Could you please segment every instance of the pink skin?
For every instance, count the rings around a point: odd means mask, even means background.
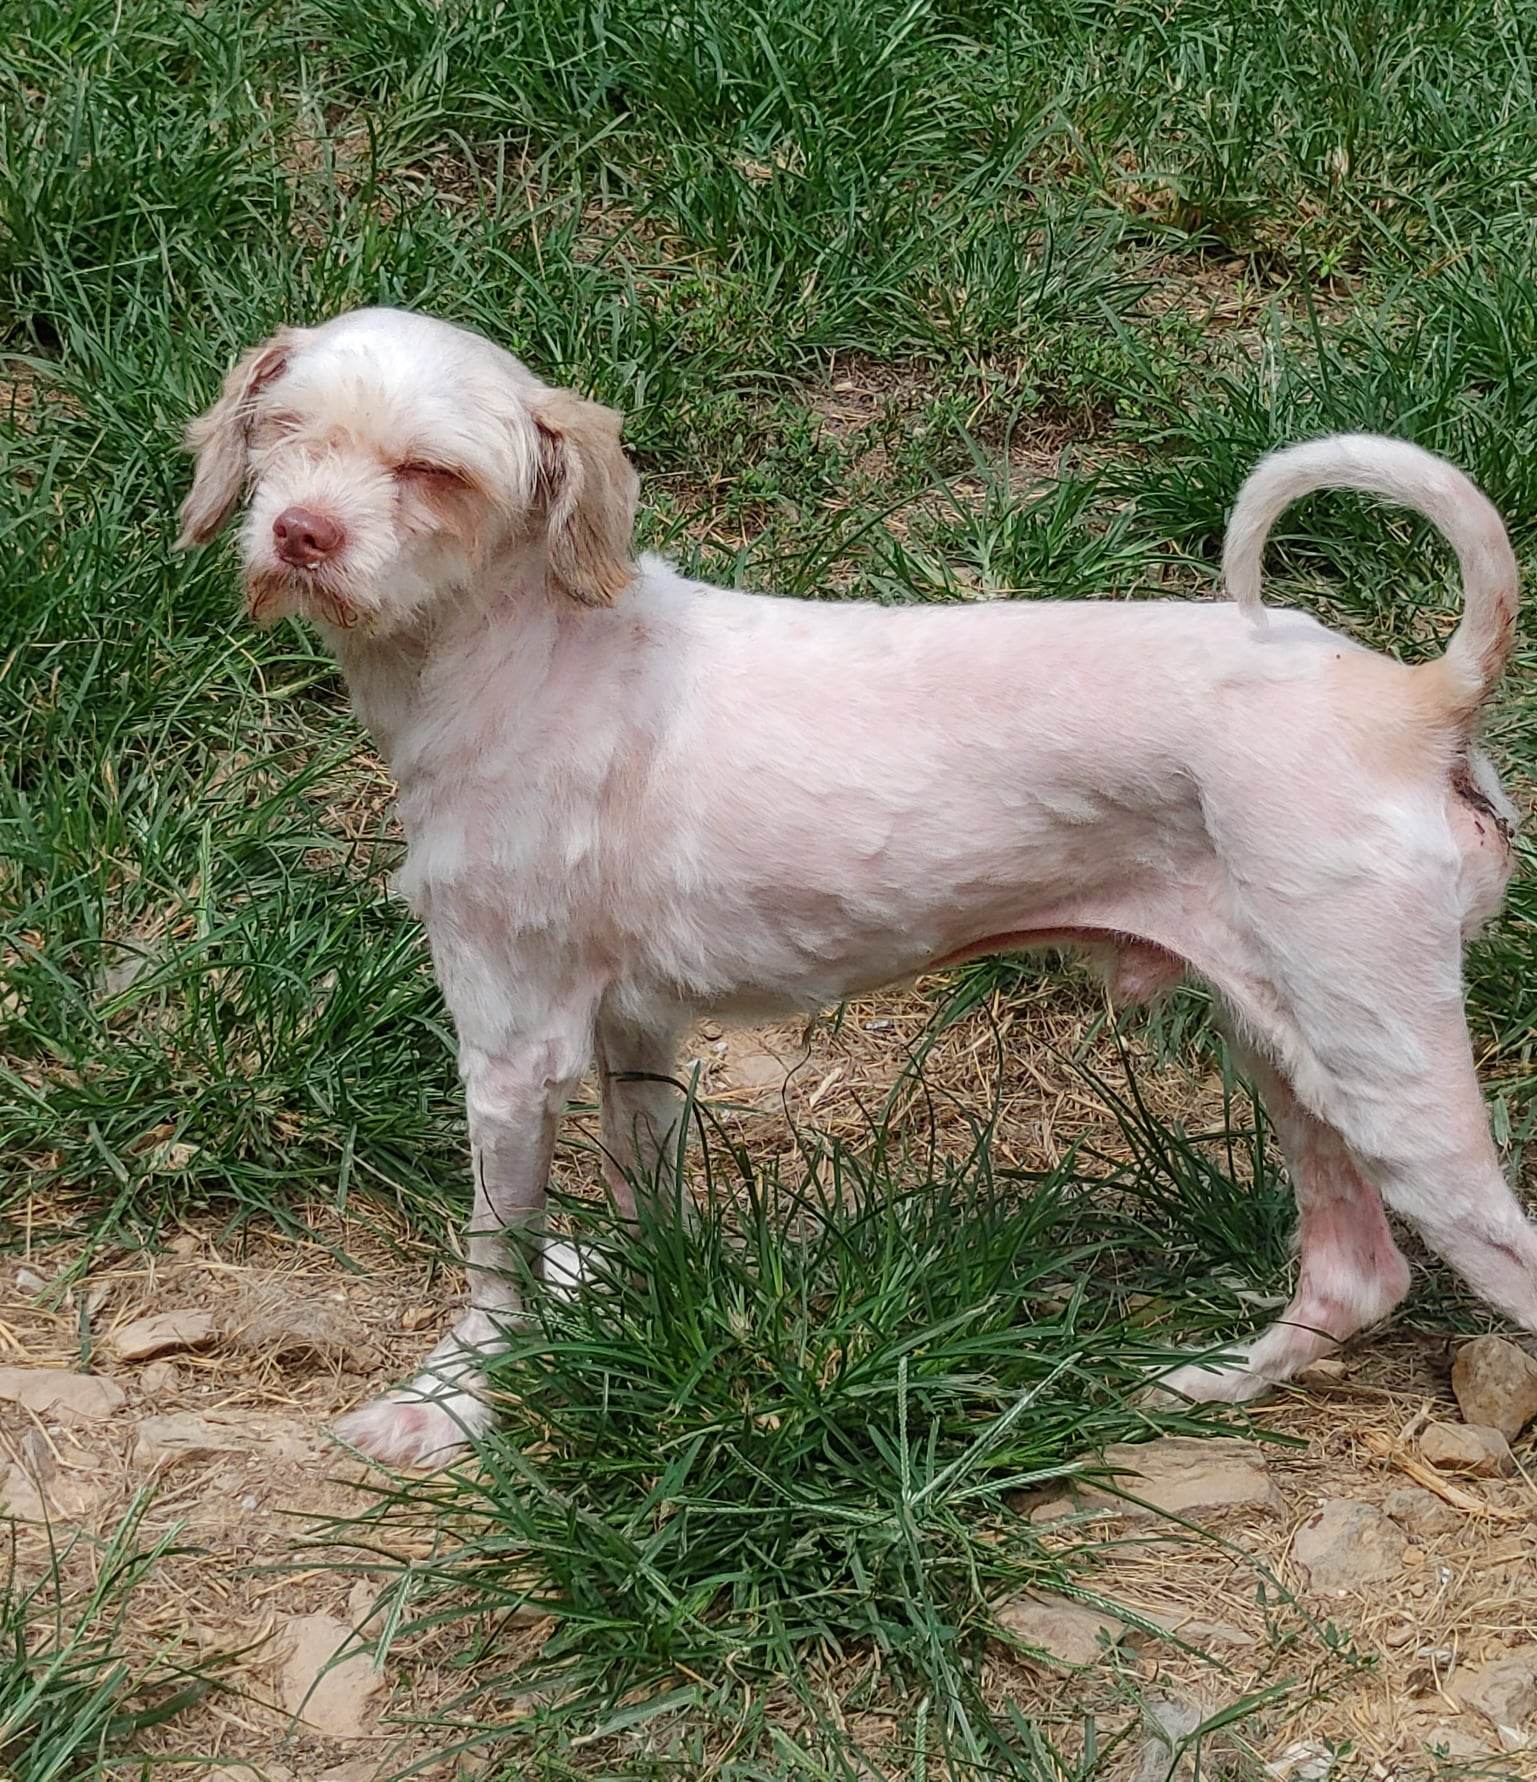
[[[397,780],[409,851],[400,886],[427,926],[439,979],[458,1030],[477,1188],[466,1248],[471,1306],[410,1387],[346,1418],[345,1439],[390,1463],[440,1460],[489,1420],[476,1363],[518,1314],[508,1246],[539,1243],[545,1189],[562,1103],[596,1058],[612,1186],[623,1207],[674,1142],[680,1105],[668,1077],[681,1033],[699,1012],[752,1018],[822,1005],[997,946],[1082,944],[1103,955],[1121,994],[1150,995],[1191,969],[1215,986],[1256,1064],[1293,1168],[1302,1209],[1300,1285],[1288,1314],[1231,1368],[1184,1367],[1169,1383],[1191,1397],[1248,1398],[1389,1310],[1407,1285],[1381,1203],[1406,1217],[1498,1307],[1537,1330],[1537,1241],[1499,1172],[1461,1008],[1460,945],[1497,908],[1510,868],[1507,802],[1469,737],[1470,716],[1508,651],[1515,573],[1498,516],[1451,467],[1392,441],[1329,439],[1265,461],[1235,509],[1228,573],[1240,603],[1031,603],[899,608],[757,596],[687,582],[658,559],[628,560],[634,484],[607,413],[550,389],[492,345],[424,318],[374,310],[284,337],[249,356],[194,436],[201,453],[183,537],[208,537],[251,480],[242,546],[252,603],[319,623]],[[1330,482],[1377,489],[1431,514],[1459,547],[1469,597],[1465,623],[1442,661],[1414,670],[1376,658],[1303,615],[1259,608],[1257,554],[1283,500]],[[295,507],[335,522],[346,543],[312,570],[285,566],[273,522]],[[457,494],[409,468],[424,457]]]
[[[1293,1298],[1276,1323],[1222,1366],[1191,1364],[1162,1378],[1163,1389],[1197,1400],[1247,1399],[1264,1385],[1285,1380],[1310,1363],[1329,1355],[1354,1332],[1387,1316],[1410,1287],[1409,1268],[1392,1238],[1378,1191],[1361,1176],[1340,1136],[1301,1106],[1278,1073],[1252,1054],[1244,1061],[1262,1092],[1281,1141],[1299,1203],[1299,1278]]]

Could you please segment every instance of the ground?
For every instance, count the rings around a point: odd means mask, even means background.
[[[15,3],[0,52],[0,527],[8,561],[0,643],[0,1366],[0,1465],[16,1535],[0,1588],[0,1768],[23,1782],[255,1761],[273,1775],[700,1776],[1154,1778],[1159,1700],[1204,1774],[1418,1778],[1445,1733],[1445,1775],[1535,1774],[1529,1431],[1501,1478],[1432,1470],[1429,1422],[1455,1426],[1450,1355],[1488,1319],[1422,1257],[1409,1307],[1324,1375],[1240,1416],[1150,1408],[1145,1369],[1252,1328],[1283,1300],[1291,1271],[1287,1185],[1196,985],[1121,1023],[1081,971],[992,961],[783,1029],[696,1034],[698,1121],[684,1176],[699,1217],[631,1233],[592,1296],[545,1305],[498,1377],[504,1427],[465,1468],[396,1482],[362,1470],[325,1437],[330,1418],[410,1367],[451,1301],[465,1171],[450,1039],[416,926],[388,893],[400,850],[389,788],[316,641],[295,626],[257,636],[238,618],[229,550],[173,555],[182,430],[241,350],[277,325],[376,301],[422,306],[493,334],[545,375],[616,405],[644,481],[641,542],[714,579],[820,598],[1213,597],[1224,514],[1262,451],[1330,428],[1374,427],[1446,452],[1488,490],[1529,566],[1537,511],[1532,25],[1520,5],[1180,4],[736,0],[504,6],[497,0]],[[1385,651],[1420,660],[1445,642],[1460,605],[1448,554],[1418,522],[1325,496],[1277,529],[1267,588]],[[1060,1521],[1064,1472],[1121,1442],[1259,1440],[1264,1500],[1200,1533],[1169,1522]],[[1506,912],[1468,956],[1469,1009],[1497,1136],[1527,1190],[1537,1089],[1537,886],[1526,841]],[[1019,1626],[1072,1631],[1074,1593],[1134,1608],[1193,1601],[1210,1661],[1139,1629],[1071,1675],[1021,1655]],[[1537,759],[1528,617],[1487,734],[1524,811]],[[588,1102],[561,1151],[562,1218],[602,1243]],[[346,1738],[288,1727],[323,1650],[354,1624],[371,1645],[304,1704]],[[1300,1558],[1321,1541],[1372,1559],[1360,1591],[1319,1594]],[[113,1346],[143,1316],[183,1314],[161,1352],[130,1361]]]
[[[441,1538],[414,1516],[360,1530],[383,1480],[328,1438],[327,1424],[382,1382],[408,1373],[454,1288],[434,1246],[315,1205],[306,1239],[189,1217],[157,1254],[97,1253],[61,1298],[44,1284],[65,1277],[76,1246],[41,1244],[15,1272],[0,1367],[76,1368],[88,1329],[92,1373],[122,1386],[124,1400],[90,1419],[0,1405],[7,1491],[19,1514],[18,1565],[29,1576],[57,1565],[63,1601],[77,1606],[102,1575],[101,1552],[127,1515],[138,1547],[168,1546],[137,1588],[119,1643],[154,1696],[180,1666],[219,1682],[141,1746],[178,1755],[197,1775],[364,1779],[490,1774],[499,1745],[442,1756],[514,1725],[530,1706],[514,1692],[455,1739],[423,1715],[463,1726],[461,1651],[424,1632],[395,1646],[379,1671],[357,1655],[328,1687],[325,1662],[380,1635],[382,1584]],[[1133,1729],[1103,1773],[1131,1776],[1168,1700],[1206,1716],[1252,1701],[1228,1741],[1213,1733],[1204,1749],[1215,1774],[1241,1775],[1244,1754],[1276,1764],[1274,1776],[1515,1776],[1526,1760],[1502,1747],[1497,1721],[1450,1691],[1508,1653],[1537,1653],[1537,1549],[1531,1476],[1479,1479],[1436,1474],[1419,1460],[1414,1431],[1429,1419],[1459,1419],[1448,1379],[1455,1342],[1446,1328],[1413,1316],[1350,1347],[1340,1366],[1255,1408],[1248,1435],[1284,1439],[1254,1451],[1268,1501],[1192,1509],[1196,1529],[1069,1497],[1058,1482],[1011,1494],[1012,1511],[1085,1567],[1078,1579],[1094,1600],[1086,1646],[1062,1639],[1065,1599],[1019,1631],[1089,1670],[1076,1672],[993,1651],[984,1664],[987,1698],[1038,1714],[1065,1754],[1082,1748],[1073,1721],[1090,1714],[1103,1740]],[[758,1153],[862,1128],[928,1028],[929,1000],[916,993],[851,1006],[843,1024],[726,1031],[708,1023],[693,1036],[712,1115]],[[987,1062],[997,1034],[984,1012],[952,1026],[925,1062],[926,1099],[996,1106],[994,1153],[1002,1167],[1043,1168],[1088,1144],[1124,1150],[1125,1138],[1058,1047],[1083,1051],[1111,1077],[1124,1064],[1104,1032],[1093,1038],[1095,991],[1082,981],[1053,985],[1044,977],[1034,996],[1013,998],[1011,1021],[1034,1061],[1029,1084]],[[1320,1588],[1297,1556],[1299,1532],[1322,1503],[1388,1506],[1403,1531],[1381,1566]],[[848,1735],[876,1775],[906,1774],[894,1719],[864,1711]],[[887,1124],[954,1153],[969,1142],[964,1120],[918,1113],[913,1093]],[[555,1623],[531,1606],[503,1630],[494,1672],[536,1654]],[[1158,1091],[1220,1124],[1223,1087],[1170,1072]],[[1173,1638],[1114,1624],[1114,1649],[1094,1637],[1110,1609],[1169,1627]],[[590,1763],[600,1775],[646,1739],[607,1739]],[[580,1120],[562,1170],[576,1190],[587,1173]]]

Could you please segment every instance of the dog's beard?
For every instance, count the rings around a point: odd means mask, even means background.
[[[348,594],[328,580],[324,573],[268,569],[247,570],[244,580],[246,610],[254,622],[265,630],[288,616],[296,615],[343,630],[350,630],[357,624],[360,616],[358,607]]]

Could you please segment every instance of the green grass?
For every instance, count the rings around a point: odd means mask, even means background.
[[[1267,446],[1337,425],[1413,436],[1468,467],[1505,512],[1528,570],[1537,556],[1537,195],[1530,173],[1537,25],[1514,0],[1369,5],[1058,0],[1024,7],[941,0],[553,0],[536,8],[483,0],[147,0],[11,1],[0,51],[0,544],[7,570],[0,653],[0,1245],[23,1208],[97,1242],[138,1241],[188,1210],[296,1224],[314,1204],[388,1202],[431,1231],[459,1216],[464,1173],[450,1038],[414,924],[385,895],[398,844],[331,667],[297,629],[257,637],[237,619],[228,550],[178,560],[169,549],[186,470],[176,440],[238,349],[276,324],[379,300],[425,306],[492,332],[541,370],[618,404],[646,478],[645,539],[705,574],[793,592],[952,599],[1210,592],[1226,505]],[[1067,1330],[1022,1326],[1023,1275],[983,1317],[994,1359],[965,1390],[967,1436],[912,1367],[898,1389],[900,1267],[860,1243],[914,1244],[931,1160],[889,1151],[815,1255],[742,1228],[762,1293],[695,1234],[716,1314],[743,1292],[769,1379],[813,1328],[784,1321],[785,1270],[801,1270],[795,1316],[867,1278],[890,1346],[868,1427],[893,1442],[899,1402],[910,1406],[908,1465],[952,1466],[1024,1383],[1029,1331],[1050,1366],[1083,1346],[1071,1389],[1116,1421],[1119,1286],[1074,1183],[1001,1183],[988,1172],[985,1126],[962,1198],[980,1233],[944,1291],[956,1318],[978,1288],[976,1256],[1020,1223],[1058,1268],[1094,1283]],[[847,1526],[814,1640],[755,1607],[752,1662],[794,1696],[819,1640],[870,1652],[890,1632],[907,1738],[1029,1775],[1051,1733],[987,1722],[964,1645],[986,1592],[954,1595],[953,1565],[995,1514],[991,1458],[917,1530],[893,1449],[860,1505],[903,1538],[871,1561]],[[1271,1293],[1284,1275],[1284,1202],[1248,1187],[1253,1164],[1168,1131],[1127,1103],[1132,1162],[1113,1200],[1184,1309],[1162,1338],[1238,1327],[1235,1283]],[[1445,549],[1404,518],[1321,497],[1283,523],[1273,590],[1406,657],[1438,648],[1459,603]],[[1469,964],[1474,1024],[1500,1131],[1519,1151],[1537,1119],[1537,891],[1529,872]],[[680,1652],[714,1665],[745,1609],[680,1622],[676,1652],[633,1600],[611,1628],[562,1623],[594,1717],[645,1656],[650,1687]],[[809,1575],[787,1518],[773,1556],[733,1560],[728,1516],[710,1511],[707,1534],[666,1550],[683,1601],[720,1576],[772,1603]],[[561,1470],[529,1501],[515,1443],[495,1449],[464,1566],[499,1537],[547,1544]],[[1534,630],[1528,618],[1489,734],[1524,801],[1537,763]],[[616,1284],[631,1414],[677,1389],[686,1353]],[[587,1333],[555,1320],[518,1377],[539,1399],[599,1415]],[[600,1596],[644,1495],[618,1476],[591,1552],[573,1540],[565,1589]],[[1205,1072],[1219,1057],[1198,997],[1181,998],[1137,1042]],[[853,1504],[862,1476],[838,1449],[793,1466],[783,1488]],[[1033,1402],[986,1453],[1065,1458],[1048,1396]],[[957,980],[963,1001],[1035,982],[1039,967],[985,966]],[[837,1393],[782,1441],[824,1426],[851,1442],[865,1412]],[[822,422],[841,384],[871,395],[862,429]],[[569,1715],[539,1736],[577,1774],[585,1753]]]
[[[143,1584],[161,1562],[178,1554],[173,1530],[153,1541],[142,1539],[140,1527],[149,1498],[141,1493],[106,1537],[94,1541],[82,1533],[49,1535],[46,1563],[19,1565],[14,1527],[7,1552],[0,1554],[0,1772],[11,1782],[63,1782],[110,1773],[146,1731],[174,1718],[215,1689],[221,1660],[204,1653],[179,1653],[175,1639],[147,1652],[142,1635],[132,1627]]]
[[[597,1774],[719,1773],[732,1778],[865,1775],[867,1762],[921,1775],[924,1758],[964,1776],[1076,1774],[1070,1719],[999,1715],[982,1685],[997,1603],[1032,1589],[1097,1599],[1093,1565],[1128,1536],[1045,1542],[1013,1500],[1094,1468],[1086,1450],[1159,1432],[1222,1428],[1212,1414],[1154,1412],[1139,1402],[1148,1370],[1174,1363],[1176,1340],[1214,1347],[1249,1321],[1235,1268],[1284,1269],[1285,1196],[1251,1130],[1229,1134],[1254,1182],[1246,1230],[1193,1218],[1209,1148],[1157,1129],[1130,1103],[1122,1109],[1137,1164],[1096,1169],[1080,1159],[1042,1175],[995,1169],[983,1119],[968,1158],[936,1166],[880,1125],[857,1147],[809,1141],[794,1172],[766,1174],[712,1133],[705,1149],[720,1173],[697,1218],[679,1218],[676,1180],[630,1233],[587,1203],[565,1209],[595,1259],[591,1288],[570,1304],[534,1293],[535,1319],[492,1370],[505,1421],[467,1466],[379,1488],[374,1511],[327,1531],[348,1556],[376,1546],[383,1588],[367,1633],[404,1666],[425,1649],[464,1681],[433,1722],[441,1745],[494,1754],[499,1778],[578,1773],[577,1751]],[[1271,1592],[1298,1648],[1285,1654],[1274,1699],[1300,1694],[1331,1643],[1255,1565],[1251,1589]],[[509,1629],[542,1614],[553,1628],[532,1657]],[[431,1557],[403,1564],[390,1557],[403,1540],[426,1542]],[[1163,1525],[1147,1540],[1197,1541],[1196,1532]],[[1166,1299],[1172,1266],[1184,1285],[1177,1310]],[[1135,1699],[1136,1678],[1120,1678],[1121,1702]]]

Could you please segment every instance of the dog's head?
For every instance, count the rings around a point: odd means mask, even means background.
[[[583,604],[608,604],[632,576],[631,541],[638,480],[619,443],[619,417],[611,410],[541,383],[514,358],[477,334],[410,312],[368,308],[315,327],[284,329],[240,359],[213,406],[189,426],[187,439],[196,459],[194,482],[181,510],[181,548],[213,538],[249,488],[241,541],[248,606],[265,623],[295,611],[333,626],[381,635],[415,622],[443,595],[472,586],[510,549],[539,552],[556,591]]]

